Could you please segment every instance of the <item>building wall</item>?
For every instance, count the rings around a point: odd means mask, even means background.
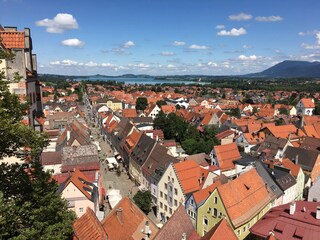
[[[283,204],[289,203],[295,200],[296,192],[296,184],[286,190],[284,192],[282,205]]]
[[[195,201],[193,195],[191,195],[186,202],[185,207],[186,211],[190,218],[194,226],[195,227],[196,227],[197,215],[197,206]]]
[[[320,173],[320,154],[319,154],[317,159],[312,170],[311,174],[310,178],[311,176],[311,179],[312,183],[316,182],[318,180]]]
[[[43,165],[44,171],[53,171],[52,175],[60,174],[61,172],[61,170],[62,164],[55,164],[53,165]]]
[[[304,188],[305,176],[301,168],[300,169],[299,173],[296,179],[297,181],[296,188],[295,199],[298,200],[302,200],[303,198],[303,192]]]
[[[160,180],[158,184],[157,213],[158,220],[159,219],[165,221],[169,218],[171,217],[174,212],[178,207],[181,204],[179,203],[184,204],[186,200],[179,182],[174,170],[174,169],[171,163],[170,165],[166,170]]]
[[[70,207],[76,214],[78,218],[82,216],[86,211],[86,208],[89,207],[95,212],[96,211],[94,203],[88,199],[87,198],[71,181],[65,189],[64,189],[61,196],[67,200]]]
[[[233,143],[234,134],[231,135],[222,139],[221,140],[221,145],[223,145]]]
[[[206,233],[219,222],[224,216],[234,231],[238,238],[239,239],[244,239],[250,233],[249,228],[255,224],[270,208],[270,204],[268,204],[262,209],[258,213],[243,224],[237,227],[234,227],[227,213],[223,203],[217,189],[216,188],[203,205],[198,208],[197,215],[197,232],[201,237]],[[205,225],[205,218],[207,223]]]

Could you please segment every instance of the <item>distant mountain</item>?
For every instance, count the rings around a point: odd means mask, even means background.
[[[285,78],[298,77],[320,77],[320,62],[295,61],[292,61],[286,60],[271,67],[259,73],[255,73],[246,75],[248,77],[261,77],[274,78],[281,77]]]

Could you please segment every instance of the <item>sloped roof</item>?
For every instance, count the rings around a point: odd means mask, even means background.
[[[41,159],[41,164],[44,165],[61,164],[62,160],[62,156],[61,152],[42,152],[41,154],[40,161]]]
[[[176,110],[176,107],[173,105],[162,105],[161,108],[162,111],[166,114],[173,112],[177,111]]]
[[[182,239],[182,235],[186,233],[186,239],[188,239],[194,234],[195,230],[195,229],[190,219],[190,218],[186,212],[184,206],[180,205],[176,211],[174,213],[159,231],[155,237],[154,240],[178,240]]]
[[[304,170],[311,172],[313,168],[320,153],[319,151],[307,150],[308,149],[297,148],[289,146],[286,150],[283,157],[288,158],[292,161],[299,164],[302,168]]]
[[[23,31],[9,31],[3,30],[5,31],[0,31],[0,36],[1,42],[6,48],[11,49],[23,49],[25,48],[24,33]]]
[[[292,138],[296,138],[305,136],[305,135],[301,130],[296,128],[294,125],[290,124],[289,125],[271,126],[267,126],[266,128],[276,137],[282,138],[286,138],[290,136]]]
[[[122,112],[122,116],[128,118],[138,117],[137,116],[137,114],[136,109],[123,109]]]
[[[318,239],[320,235],[320,220],[315,218],[317,209],[319,202],[296,201],[296,208],[294,214],[290,216],[290,203],[278,206],[271,209],[254,225],[250,228],[250,232],[257,236],[264,238],[268,237],[270,232],[274,233],[276,239],[300,239],[309,240]],[[305,207],[306,211],[303,210]]]
[[[232,162],[241,158],[238,148],[235,142],[232,143],[223,145],[219,145],[215,146],[214,147],[215,152],[219,166],[222,171],[223,171],[235,168],[234,167],[234,163]]]
[[[320,136],[316,130],[314,125],[307,125],[302,128],[302,129],[306,135],[306,136],[320,139]]]
[[[143,133],[138,142],[135,146],[131,153],[130,158],[134,161],[140,166],[142,166],[148,157],[154,146],[155,146],[156,142],[154,139],[152,139],[144,133]]]
[[[229,224],[226,219],[221,219],[213,228],[202,237],[201,236],[201,240],[236,240],[238,239],[233,230]]]
[[[310,137],[306,137],[301,144],[300,147],[301,148],[305,149],[310,150],[320,151],[320,139]]]
[[[80,170],[76,169],[75,172],[72,173],[71,176],[66,179],[66,181],[61,184],[60,184],[58,192],[60,193],[67,187],[69,183],[73,183],[87,198],[89,200],[93,201],[93,198],[98,196],[95,196],[96,187],[91,183],[88,180],[85,176]]]
[[[293,163],[290,159],[286,158],[283,158],[281,162],[284,167],[288,169],[290,169],[291,173],[294,177],[297,177],[301,168],[299,165]]]
[[[164,171],[170,163],[175,163],[179,161],[174,157],[168,154],[167,153],[167,149],[161,145],[157,143],[151,152],[151,153],[148,158],[144,163],[142,167],[142,171],[147,175],[151,176],[153,174],[158,174],[157,178],[160,179]]]
[[[249,220],[259,212],[269,203],[271,199],[269,195],[268,190],[264,182],[255,169],[251,169],[238,177],[238,178],[223,185],[217,187],[219,193],[229,217],[233,225],[237,227]]]
[[[106,240],[106,233],[102,226],[100,222],[97,218],[94,212],[88,207],[85,214],[84,214],[78,219],[73,223],[74,235],[74,240],[89,240],[87,239],[94,240]]]
[[[158,228],[128,197],[124,197],[112,210],[102,221],[103,227],[107,233],[108,239],[113,240],[133,240],[142,239],[146,236],[140,231],[144,228],[146,222],[148,220],[151,232],[150,239],[154,239],[154,238],[158,231]],[[120,214],[119,209],[121,212],[121,218]]]
[[[274,157],[277,153],[279,149],[284,149],[284,148],[288,142],[288,140],[284,138],[278,138],[271,135],[268,135],[265,140],[260,146],[258,150],[259,153],[266,151],[267,149],[270,156],[270,157]]]
[[[196,204],[199,206],[199,204],[200,204],[208,198],[216,187],[222,185],[222,182],[219,180],[209,186],[194,193],[193,194],[194,199]]]
[[[313,101],[311,100],[313,99],[307,98],[303,98],[300,100],[304,107],[307,108],[315,108],[315,105]]]
[[[231,135],[235,135],[235,131],[234,131],[230,129],[227,130],[222,132],[221,132],[217,134],[216,135],[215,137],[219,140],[220,140]]]
[[[192,160],[188,160],[183,162],[173,164],[173,167],[180,183],[184,194],[186,194],[194,192],[199,190],[204,182],[208,174],[208,170],[201,168],[199,164]]]

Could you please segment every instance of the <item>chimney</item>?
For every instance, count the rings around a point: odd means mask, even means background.
[[[290,215],[294,215],[296,208],[296,203],[295,202],[291,202],[290,205]]]
[[[317,206],[316,215],[316,219],[320,220],[320,206]]]
[[[187,238],[186,233],[183,233],[182,236],[181,240],[187,240]]]
[[[143,239],[148,240],[150,239],[151,231],[149,226],[149,222],[147,220],[145,223],[145,228],[140,231],[145,234],[145,238]]]
[[[118,208],[117,210],[116,208],[116,210],[117,217],[119,221],[122,225],[123,222],[122,221],[122,208]]]
[[[71,133],[69,129],[67,131],[67,141],[71,140],[70,139],[70,137]]]

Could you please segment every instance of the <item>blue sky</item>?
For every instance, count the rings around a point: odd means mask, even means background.
[[[38,57],[38,68],[40,73],[50,73],[75,75],[88,74],[97,74],[118,75],[126,73],[159,75],[180,74],[205,74],[216,75],[243,74],[261,71],[283,60],[300,60],[313,61],[320,60],[320,0],[314,0],[210,0],[115,0],[78,1],[70,0],[0,0],[0,24],[4,26],[17,26],[19,30],[29,26],[33,39],[34,51]]]

